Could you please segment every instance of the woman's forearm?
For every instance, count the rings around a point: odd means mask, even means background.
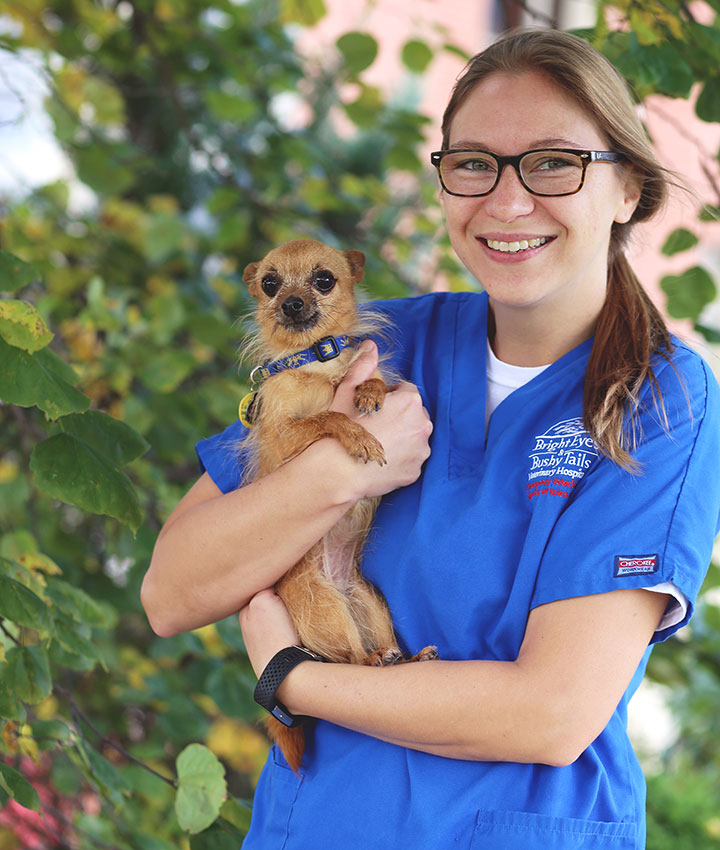
[[[308,714],[404,747],[451,758],[470,760],[532,762],[553,764],[573,760],[560,750],[554,702],[536,693],[533,676],[517,662],[473,661],[431,661],[380,668],[348,665],[304,663],[295,669],[283,685],[279,696],[291,713]]]
[[[639,589],[562,600],[535,608],[530,614],[523,643],[516,661],[428,661],[381,668],[306,662],[293,669],[278,689],[278,697],[291,713],[317,717],[405,747],[457,759],[540,763],[558,766],[573,762],[605,727],[633,675],[668,602],[663,595]],[[261,624],[277,632],[276,646],[289,640],[278,601],[265,597],[255,613],[252,606],[240,615],[247,646],[258,669],[262,669],[274,647],[259,651]]]
[[[189,506],[180,504],[163,529],[156,543],[151,563],[142,587],[142,601],[153,629],[161,636],[168,636],[214,622],[239,610],[257,592],[272,585],[318,540],[333,526],[353,503],[343,470],[347,462],[337,444],[327,440],[319,443],[269,475],[231,493],[222,494],[208,478],[201,479],[187,497]]]

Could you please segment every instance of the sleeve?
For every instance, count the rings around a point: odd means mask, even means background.
[[[651,388],[646,389],[641,416],[642,430],[638,447],[632,454],[641,465],[639,474],[629,473],[602,456],[583,478],[556,521],[542,554],[531,607],[558,600],[626,588],[651,588],[669,581],[689,601],[683,617],[668,625],[666,620],[656,632],[653,641],[666,639],[691,619],[694,604],[711,559],[714,539],[720,528],[720,391],[712,372],[700,357],[688,349],[678,345],[671,362],[658,368],[657,377],[667,417],[667,426],[656,406]]]
[[[195,448],[201,472],[207,472],[212,480],[223,493],[228,493],[238,488],[241,483],[244,469],[241,447],[242,442],[247,430],[238,419],[222,432],[198,442]]]

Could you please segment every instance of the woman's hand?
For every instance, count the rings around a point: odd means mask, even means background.
[[[299,638],[293,626],[285,605],[273,588],[258,592],[239,613],[239,620],[247,653],[256,674],[258,678],[273,656],[282,649],[299,643]]]
[[[360,345],[360,354],[337,389],[330,409],[341,412],[358,422],[379,440],[385,452],[387,463],[383,468],[372,462],[362,464],[348,457],[348,462],[352,463],[351,478],[355,499],[382,495],[412,483],[419,477],[423,464],[430,454],[429,439],[433,427],[416,386],[403,381],[386,394],[383,406],[377,413],[362,416],[354,406],[354,395],[356,387],[374,375],[378,362],[377,346],[369,340]]]

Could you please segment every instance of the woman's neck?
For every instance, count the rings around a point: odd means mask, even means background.
[[[549,321],[528,310],[509,308],[505,305],[495,306],[491,303],[491,321],[488,329],[491,346],[497,358],[506,363],[518,366],[540,366],[553,363],[593,335],[597,317],[592,320],[581,324],[565,320],[559,315]]]

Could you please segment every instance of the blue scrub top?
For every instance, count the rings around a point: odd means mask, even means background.
[[[411,652],[433,643],[443,659],[515,660],[522,643],[529,612],[538,605],[566,598],[673,582],[690,601],[685,621],[654,635],[663,640],[690,618],[720,524],[720,399],[717,383],[704,360],[677,340],[671,364],[659,357],[655,366],[670,429],[667,434],[648,386],[642,401],[642,438],[634,456],[642,465],[641,475],[631,475],[600,455],[582,424],[583,381],[592,340],[581,344],[503,401],[494,412],[485,435],[487,295],[472,293],[440,293],[376,304],[394,321],[393,360],[400,373],[419,388],[434,425],[430,456],[418,481],[383,498],[364,557],[363,572],[386,596],[401,646]],[[311,724],[300,778],[294,775],[274,747],[258,784],[251,828],[242,850],[337,848],[348,850],[479,848],[498,850],[641,849],[645,838],[645,782],[626,733],[627,705],[644,672],[649,651],[606,728],[572,766],[453,760],[403,748],[319,720]],[[200,463],[224,493],[240,485],[236,445],[244,427],[236,422],[223,433],[197,444]]]

